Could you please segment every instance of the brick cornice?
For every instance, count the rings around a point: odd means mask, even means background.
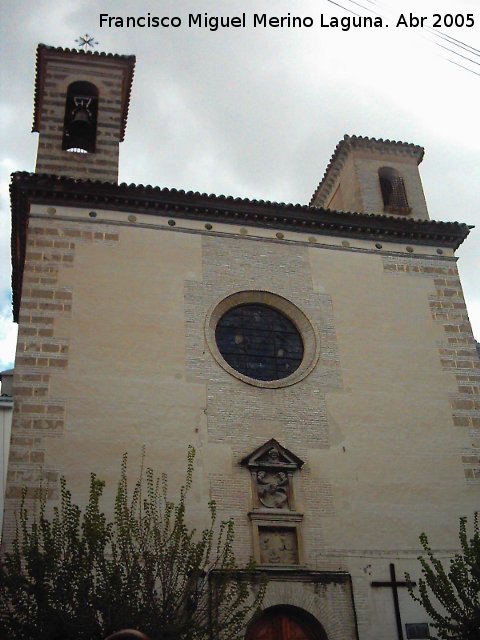
[[[468,225],[455,222],[442,222],[408,219],[383,215],[340,212],[304,205],[235,198],[227,196],[132,184],[117,184],[40,174],[19,172],[12,175],[11,191],[12,209],[12,278],[14,319],[18,317],[25,252],[26,232],[31,204],[36,204],[117,210],[184,219],[268,228],[372,240],[382,239],[412,244],[431,245],[456,249],[468,235],[470,229]]]

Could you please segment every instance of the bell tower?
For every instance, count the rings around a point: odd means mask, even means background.
[[[135,57],[52,47],[40,44],[37,49],[35,99],[33,131],[40,133],[35,172],[108,182],[118,182],[119,144],[124,139],[132,80],[134,71]]]
[[[335,210],[428,220],[429,218],[418,166],[423,159],[424,149],[414,144],[371,138],[345,135],[336,148],[322,180],[311,198],[310,205]]]

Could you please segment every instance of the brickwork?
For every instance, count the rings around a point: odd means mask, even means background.
[[[215,474],[210,474],[210,498],[215,501],[219,512],[223,518],[232,518],[235,525],[235,545],[237,562],[241,565],[247,563],[253,554],[252,549],[252,529],[247,515],[251,508],[249,503],[250,487],[250,474],[243,469],[242,475],[230,476]]]
[[[352,604],[351,586],[348,582],[322,581],[316,583],[299,579],[292,575],[291,577],[281,580],[271,576],[264,601],[264,608],[281,604],[296,607],[313,615],[321,624],[330,640],[356,640],[355,619]]]
[[[367,213],[385,213],[378,169],[389,166],[404,182],[409,207],[402,208],[409,223],[268,203],[227,199],[158,188],[99,186],[82,180],[117,181],[119,144],[125,128],[135,58],[40,47],[37,52],[34,130],[40,132],[36,172],[79,178],[80,182],[19,178],[14,182],[15,308],[19,329],[14,385],[15,402],[6,500],[5,543],[12,542],[15,512],[26,486],[29,507],[41,481],[53,505],[60,475],[66,473],[76,502],[86,504],[89,470],[107,480],[106,507],[118,476],[118,461],[126,450],[131,461],[145,445],[153,467],[167,469],[172,493],[184,482],[184,453],[189,442],[196,446],[197,458],[189,505],[189,522],[199,530],[208,521],[207,500],[216,500],[219,520],[234,518],[235,552],[241,565],[254,555],[261,558],[260,537],[275,527],[292,539],[296,528],[295,564],[263,566],[269,577],[264,608],[281,605],[306,610],[321,623],[329,640],[367,640],[396,633],[390,591],[372,590],[372,582],[387,578],[389,562],[395,562],[400,577],[405,570],[418,571],[418,533],[435,532],[447,558],[458,544],[456,515],[475,504],[476,483],[480,483],[480,367],[454,260],[446,255],[469,233],[466,225],[413,222],[429,219],[418,169],[424,149],[410,144],[347,136],[338,146],[311,204]],[[217,306],[235,293],[258,291],[257,304],[268,304],[267,295],[297,307],[295,324],[304,337],[305,357],[296,377],[269,385],[238,378],[215,351],[214,326],[224,309]],[[250,469],[239,462],[273,437],[303,461],[287,481],[291,510],[262,508]],[[71,143],[91,152],[62,151],[68,87],[74,82],[92,83],[99,94],[95,150],[71,128]],[[401,600],[402,622],[419,620],[415,602]],[[282,553],[276,558],[289,563],[293,557]],[[86,206],[100,208],[90,218]],[[26,228],[26,258],[22,261]]]
[[[316,563],[318,550],[325,548],[325,536],[323,531],[322,522],[325,517],[331,517],[335,515],[335,510],[332,486],[330,482],[324,479],[314,476],[310,467],[306,466],[302,471],[297,484],[301,484],[302,495],[305,506],[305,516],[303,526],[304,537],[306,553],[306,560],[309,566],[319,568]]]
[[[355,158],[355,166],[363,205],[362,212],[371,213],[384,213],[384,207],[378,174],[379,168],[388,167],[398,170],[399,176],[403,177],[408,204],[412,211],[410,215],[415,218],[428,219],[428,214],[422,185],[416,161],[412,158],[407,161],[402,159],[398,160],[395,156],[391,157],[376,157],[368,158],[360,156]]]
[[[370,622],[371,613],[370,612],[371,587],[368,580],[366,580],[365,574],[359,574],[352,570],[352,564],[350,561],[350,570],[352,574],[352,580],[358,626],[361,631],[366,631]]]
[[[339,640],[351,638],[356,638],[355,627],[355,621],[353,612],[351,586],[350,584],[318,584],[315,589],[318,600],[319,610],[319,619],[324,621],[324,625],[329,639],[334,640]]]
[[[45,463],[45,438],[60,438],[64,432],[67,413],[67,399],[51,396],[51,377],[67,375],[69,358],[69,338],[58,333],[55,320],[71,317],[74,293],[71,287],[60,285],[60,275],[74,266],[76,246],[80,242],[95,242],[109,245],[118,242],[118,235],[108,227],[86,223],[82,225],[68,222],[32,218],[29,224],[16,357],[13,392],[15,397],[9,467],[7,482],[4,533],[6,540],[11,539],[14,525],[13,513],[25,486],[30,492],[37,491],[41,478],[48,484],[50,497],[54,498],[60,470]]]
[[[344,571],[353,576],[361,639],[368,638],[389,606],[388,594],[373,600],[370,576],[356,562],[356,544],[368,559],[374,550],[395,555],[405,539],[435,524],[439,494],[454,502],[448,487],[455,485],[455,471],[448,470],[436,486],[435,461],[429,456],[430,436],[449,428],[448,399],[464,402],[479,395],[473,367],[466,370],[469,348],[453,260],[329,250],[270,239],[222,237],[174,228],[158,232],[125,225],[120,228],[91,219],[80,209],[76,221],[34,212],[31,216],[20,323],[17,381],[20,399],[14,427],[12,464],[9,482],[9,513],[23,486],[37,487],[42,468],[52,495],[59,474],[67,470],[75,488],[83,486],[85,465],[116,477],[118,460],[124,449],[134,450],[147,442],[155,465],[167,465],[172,487],[184,479],[178,470],[186,445],[193,441],[198,451],[198,482],[194,483],[193,514],[203,524],[207,498],[216,499],[219,519],[234,517],[238,562],[244,562],[253,554],[251,476],[239,460],[273,437],[307,463],[293,477],[296,505],[304,520],[296,522],[302,533],[305,565],[289,572],[298,576],[272,579],[267,605],[291,604],[308,610],[323,624],[332,638],[349,638],[351,601],[343,586],[315,583],[308,572]],[[207,320],[220,301],[234,292],[263,289],[290,300],[306,315],[319,336],[319,361],[312,372],[292,386],[274,389],[251,386],[225,371],[211,353],[206,338]],[[460,454],[466,470],[477,468],[474,454],[465,442],[438,446],[435,453],[458,464],[460,485],[464,483]],[[397,362],[408,373],[419,337],[428,336],[424,351],[430,365],[402,379],[402,389],[394,388]],[[424,396],[429,393],[423,372],[437,376],[438,387],[424,411]],[[402,319],[403,336],[397,337],[396,314],[412,299],[412,313]],[[418,415],[419,456],[411,455],[410,449]],[[388,326],[384,323],[384,301],[396,300]],[[95,329],[88,323],[91,301],[97,301]],[[457,419],[472,418],[473,408],[463,404]],[[428,433],[431,406],[441,421]],[[383,578],[386,565],[382,555],[375,578]],[[449,431],[460,442],[463,423]],[[88,378],[91,362],[95,363],[95,379]],[[104,296],[111,291],[115,307]],[[362,275],[351,283],[351,273]]]
[[[313,205],[332,209],[362,213],[372,213],[390,215],[385,209],[379,179],[379,169],[386,167],[393,169],[403,179],[410,211],[405,212],[410,217],[421,219],[429,219],[422,183],[418,168],[423,156],[423,148],[412,145],[390,141],[345,136],[344,140],[339,143],[324,176],[311,201]],[[391,215],[398,215],[398,212],[391,211]]]
[[[206,413],[209,443],[230,445],[233,457],[233,474],[223,479],[217,477],[212,487],[221,512],[224,504],[226,515],[237,514],[241,531],[245,530],[238,541],[239,552],[246,557],[252,554],[249,523],[243,519],[250,508],[250,482],[247,471],[238,464],[243,457],[272,437],[301,457],[307,459],[309,448],[322,449],[329,448],[329,429],[325,400],[325,392],[341,390],[342,386],[331,299],[329,294],[314,292],[306,247],[292,248],[281,243],[270,243],[241,239],[221,239],[205,236],[203,240],[203,282],[187,282],[185,289],[187,344],[187,369],[194,378],[206,382],[208,398]],[[297,384],[279,389],[267,389],[255,387],[238,380],[220,367],[211,354],[205,341],[205,319],[210,309],[230,294],[244,290],[266,290],[286,298],[299,307],[315,325],[320,335],[320,360],[314,371]],[[306,533],[309,544],[320,544],[322,539],[320,529],[321,523],[316,516],[333,509],[332,493],[326,481],[319,482],[311,477],[308,482],[326,490],[325,498],[309,495],[306,509],[312,508]],[[227,497],[221,498],[221,491],[227,491]],[[295,481],[302,483],[302,472]],[[247,546],[242,548],[239,541],[244,541]]]
[[[85,56],[71,59],[50,57],[46,64],[46,71],[41,104],[39,140],[36,168],[36,172],[113,182],[118,180],[119,146],[122,122],[122,87],[124,80],[124,69],[111,58],[96,58]],[[80,153],[62,150],[65,110],[65,102],[68,86],[74,81],[85,81],[93,83],[99,89],[99,97],[95,153]]]
[[[450,260],[430,260],[414,258],[403,258],[385,257],[383,263],[385,272],[393,274],[407,274],[419,277],[427,277],[431,280],[433,291],[428,300],[433,321],[443,327],[446,338],[438,343],[440,362],[443,370],[454,376],[458,392],[450,396],[453,426],[468,428],[472,447],[463,449],[461,456],[466,480],[470,483],[480,483],[480,362],[468,315],[456,264]]]

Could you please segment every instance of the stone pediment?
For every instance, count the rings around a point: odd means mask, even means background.
[[[273,438],[268,441],[253,451],[241,460],[241,464],[251,469],[272,469],[287,470],[292,472],[302,467],[304,463],[299,457],[281,445]]]

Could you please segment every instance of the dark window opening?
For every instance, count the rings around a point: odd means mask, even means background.
[[[63,150],[80,153],[94,153],[96,144],[98,104],[98,89],[92,83],[78,81],[69,85],[67,93],[64,121],[64,128],[62,146]]]
[[[379,171],[379,179],[384,207],[384,211],[405,214],[412,212],[408,202],[403,178],[398,173],[395,169],[388,167],[382,167]]]
[[[407,640],[413,640],[428,639],[431,637],[429,631],[429,627],[428,623],[408,623],[405,625],[406,629]]]
[[[218,323],[215,332],[216,343],[222,356],[231,367],[240,373],[256,380],[271,381],[288,377],[301,365],[304,351],[302,339],[296,327],[285,315],[273,308],[263,304],[245,304],[232,308],[224,314]]]

